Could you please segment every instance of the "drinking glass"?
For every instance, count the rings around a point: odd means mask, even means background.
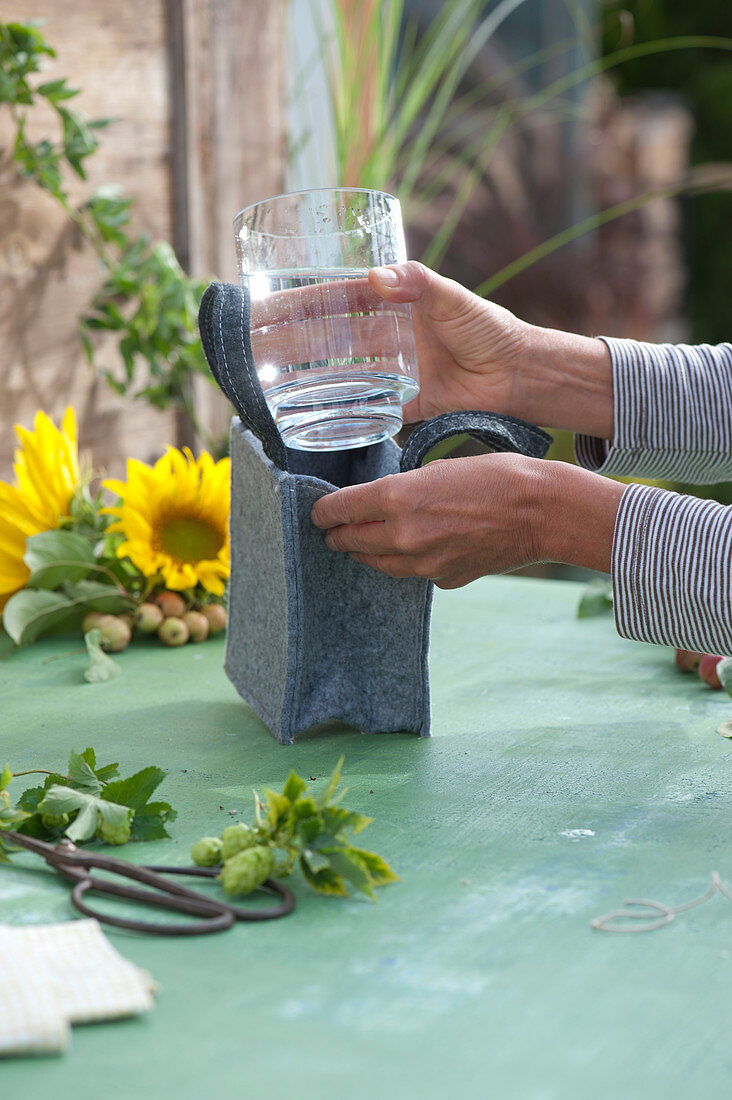
[[[235,215],[234,228],[240,285],[249,291],[251,306],[251,338],[254,364],[267,401],[286,446],[307,451],[339,450],[372,444],[397,434],[402,424],[402,405],[416,396],[419,386],[415,343],[410,305],[385,302],[371,290],[366,277],[370,267],[403,262],[406,254],[399,201],[380,191],[356,189],[319,189],[281,195],[250,205]]]

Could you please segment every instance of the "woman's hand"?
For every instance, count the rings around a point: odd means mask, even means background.
[[[405,422],[421,420],[443,412],[464,409],[479,409],[514,415],[545,427],[562,428],[611,439],[613,426],[612,372],[609,351],[601,340],[531,326],[498,305],[478,297],[459,284],[441,276],[414,260],[403,264],[371,270],[367,279],[372,290],[387,302],[411,303],[420,375],[420,394],[404,408]]]
[[[405,422],[425,419],[440,413],[464,409],[487,410],[517,416],[544,427],[561,428],[611,438],[613,422],[612,372],[609,351],[602,341],[528,325],[503,308],[480,297],[413,260],[402,264],[373,269],[364,277],[275,292],[251,299],[251,344],[260,379],[265,387],[281,367],[336,358],[394,358],[399,354],[398,331],[390,311],[381,308],[384,303],[411,304],[420,376],[420,393],[404,409]],[[348,324],[337,321],[347,315]]]
[[[481,409],[521,415],[520,375],[529,328],[506,309],[478,297],[456,282],[441,276],[414,260],[400,265],[371,269],[368,277],[371,288],[388,302],[411,303],[420,376],[420,394],[403,409],[405,422],[424,420],[440,413],[462,409]]]
[[[315,526],[325,529],[327,546],[392,577],[418,576],[432,579],[441,588],[457,588],[484,574],[508,572],[539,561],[553,560],[609,572],[613,530],[618,505],[625,486],[569,465],[502,453],[433,462],[418,470],[389,476],[364,484],[344,488],[319,499],[310,515]]]

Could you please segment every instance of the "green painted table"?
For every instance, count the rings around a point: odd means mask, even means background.
[[[61,766],[69,749],[90,743],[128,770],[156,762],[170,770],[161,791],[180,811],[173,840],[125,850],[133,859],[184,863],[192,840],[232,822],[231,809],[249,815],[252,786],[281,785],[291,767],[308,776],[325,776],[343,751],[350,804],[377,818],[362,839],[393,862],[403,881],[380,891],[378,903],[320,899],[297,883],[298,909],[285,920],[180,942],[109,932],[123,954],[151,971],[162,986],[156,1008],[146,1018],[75,1029],[71,1053],[59,1058],[6,1062],[0,1066],[3,1096],[131,1100],[294,1094],[298,1100],[477,1096],[530,1100],[721,1095],[732,1083],[732,905],[719,898],[649,935],[615,936],[591,931],[591,918],[638,894],[674,904],[703,893],[713,868],[732,879],[732,746],[714,731],[732,709],[729,699],[676,672],[670,651],[620,640],[609,618],[576,621],[577,584],[491,577],[454,593],[436,593],[432,638],[433,739],[345,732],[313,735],[286,749],[275,743],[224,678],[220,640],[176,651],[142,645],[120,656],[125,675],[109,684],[86,685],[75,639],[47,641],[0,664],[0,759],[26,768],[45,760]],[[0,920],[21,923],[70,917],[67,888],[31,856],[0,872]]]

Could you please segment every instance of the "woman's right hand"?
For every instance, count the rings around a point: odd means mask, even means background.
[[[447,411],[484,409],[519,416],[524,415],[521,393],[522,364],[527,346],[530,327],[502,307],[480,298],[456,282],[439,275],[415,260],[397,265],[372,269],[367,276],[371,289],[387,302],[411,304],[420,377],[420,394],[403,409],[405,422],[423,420]]]
[[[371,269],[367,277],[274,292],[251,300],[251,344],[260,379],[265,387],[270,374],[281,367],[336,357],[394,355],[398,350],[394,321],[377,308],[381,301],[411,305],[420,378],[420,394],[403,408],[405,423],[423,420],[444,412],[467,409],[509,414],[549,428],[560,428],[611,438],[613,423],[612,369],[608,347],[600,340],[533,326],[515,317],[510,311],[477,295],[413,260],[397,265]],[[338,325],[331,319],[346,312],[350,324]]]
[[[611,359],[607,346],[602,340],[529,325],[498,305],[482,298],[415,261],[370,270],[368,280],[371,290],[386,301],[411,303],[420,375],[420,394],[404,408],[406,422],[421,420],[443,412],[464,409],[488,410],[520,417],[535,424],[610,438],[613,432],[613,385]]]

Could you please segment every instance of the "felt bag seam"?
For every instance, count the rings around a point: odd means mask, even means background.
[[[433,582],[428,581],[423,594],[419,644],[415,646],[417,659],[415,668],[416,678],[419,685],[418,697],[415,701],[415,720],[412,725],[423,735],[425,723],[424,718],[426,712],[428,716],[427,734],[431,723],[430,719],[431,701],[426,697],[425,686],[428,681],[428,661],[429,639],[430,613],[433,594]]]
[[[224,670],[239,693],[252,708],[257,716],[272,730],[282,727],[282,714],[278,719],[271,708],[262,701],[262,696],[245,685],[236,670],[236,664],[233,652],[229,648],[229,633],[227,630],[227,645],[224,663]],[[274,465],[267,459],[272,468],[266,471],[271,479],[278,483]],[[235,541],[232,537],[232,551],[234,551]],[[230,523],[233,518],[233,508],[230,514]],[[245,429],[249,431],[246,425],[242,422]]]
[[[301,710],[300,696],[303,671],[303,663],[297,650],[297,644],[303,624],[302,589],[299,537],[296,521],[296,509],[294,505],[295,487],[290,480],[294,475],[288,473],[278,478],[282,492],[281,496],[283,511],[286,509],[290,517],[287,524],[283,514],[283,528],[286,534],[285,550],[287,554],[287,541],[290,541],[291,558],[295,566],[293,570],[286,570],[286,588],[293,598],[288,598],[287,652],[286,669],[287,684],[283,697],[281,728],[285,734],[285,714],[287,717],[286,733],[289,741],[294,741],[294,732],[298,729]]]

